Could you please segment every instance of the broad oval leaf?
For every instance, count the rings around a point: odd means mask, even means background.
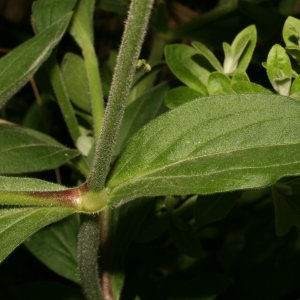
[[[291,84],[292,74],[292,69],[290,60],[284,48],[277,44],[275,44],[271,49],[268,55],[267,62],[267,74],[272,85],[275,90],[280,94],[285,96],[289,95],[290,88]]]
[[[23,128],[15,126],[11,126],[6,124],[0,124],[0,140],[2,141],[0,145],[0,174],[14,174],[37,171],[55,168],[75,157],[79,154],[76,150],[69,149],[57,143],[52,142],[48,139],[44,138],[40,135],[34,134],[32,130],[27,130]]]
[[[24,86],[42,64],[49,56],[52,50],[60,40],[64,33],[69,23],[71,17],[71,13],[69,13],[51,26],[35,37],[24,43],[0,59],[0,108],[6,103],[8,99],[16,93],[20,88]]]
[[[113,167],[106,184],[107,190],[110,194],[110,204],[118,204],[142,196],[201,194],[207,194],[241,189],[262,187],[273,183],[280,178],[286,175],[300,175],[300,154],[299,150],[300,136],[300,103],[290,98],[276,95],[244,94],[237,95],[212,96],[199,99],[184,105],[163,115],[147,125],[134,136],[128,144]]]
[[[85,63],[82,57],[72,53],[68,53],[64,56],[62,64],[61,69],[67,91],[70,97],[74,104],[76,104],[80,108],[87,112],[91,112],[91,98],[89,85]]]
[[[25,241],[25,245],[29,251],[49,268],[60,275],[77,283],[79,283],[77,255],[77,239],[79,224],[79,220],[78,215],[73,215],[73,216],[46,227],[34,234]]]
[[[229,77],[222,73],[218,72],[212,72],[209,77],[208,79],[207,88],[209,95],[226,94],[231,94],[236,93],[232,90],[231,86],[231,82],[229,78]]]
[[[19,245],[31,235],[40,229],[69,215],[74,213],[74,209],[70,208],[54,207],[28,207],[26,208],[20,207],[16,208],[0,208],[0,242],[1,246],[0,255],[0,263]]]

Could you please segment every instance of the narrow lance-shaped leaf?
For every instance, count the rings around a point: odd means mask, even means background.
[[[223,69],[220,63],[212,52],[204,45],[198,42],[192,42],[192,46],[201,54],[206,57],[206,58],[209,62],[215,69],[215,70],[219,72],[223,72]]]
[[[244,95],[212,96],[193,101],[167,113],[148,124],[133,137],[113,167],[106,184],[111,204],[119,204],[141,196],[201,194],[207,194],[241,189],[262,187],[273,183],[278,179],[286,175],[295,175],[300,174],[300,103],[287,97],[272,95],[248,94]]]
[[[24,43],[0,59],[0,108],[6,103],[8,99],[14,95],[20,88],[24,86],[29,79],[49,56],[52,50],[60,40],[64,33],[69,23],[71,17],[71,13],[65,16],[51,26],[35,37]]]
[[[234,72],[238,68],[246,70],[251,60],[252,56],[255,46],[257,37],[256,36],[256,29],[254,25],[251,25],[246,28],[237,35],[234,40],[231,46],[227,43],[223,43],[223,47],[225,55],[224,64],[223,68],[225,74],[230,74]]]
[[[73,158],[79,155],[78,151],[69,149],[57,143],[53,143],[47,139],[42,138],[41,135],[37,135],[32,132],[22,128],[5,124],[0,124],[0,140],[5,142],[0,143],[0,174],[14,174],[37,171],[55,168],[63,164]]]
[[[24,208],[21,207],[17,208],[4,208],[0,209],[0,242],[1,246],[0,255],[0,263],[19,245],[31,235],[40,229],[69,215],[74,213],[74,209],[70,208],[44,207],[32,207]]]
[[[165,54],[167,63],[174,75],[189,87],[195,89],[203,95],[207,95],[207,91],[206,86],[209,75],[214,69],[205,57],[198,52],[194,49],[188,46],[182,45],[168,45],[165,49]]]

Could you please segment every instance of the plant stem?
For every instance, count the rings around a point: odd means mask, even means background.
[[[99,141],[97,143],[95,155],[90,175],[88,179],[88,185],[91,191],[100,191],[104,186],[107,175],[109,171],[110,164],[114,149],[121,125],[126,103],[132,83],[136,67],[136,63],[139,57],[140,51],[145,35],[152,6],[154,0],[132,0],[130,7],[129,12],[121,45],[118,56],[109,96],[103,124]]]
[[[81,285],[86,296],[87,300],[104,300],[100,287],[99,282],[98,262],[97,261],[98,254],[99,236],[99,214],[89,215],[91,214],[81,214],[81,224],[79,229],[78,238],[78,262]]]

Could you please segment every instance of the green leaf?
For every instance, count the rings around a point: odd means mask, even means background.
[[[184,220],[180,217],[174,214],[171,217],[171,221],[169,224],[169,231],[170,237],[173,242],[181,253],[190,257],[196,257],[194,258],[201,257],[203,254],[202,247],[200,242],[200,238],[190,225]]]
[[[289,232],[292,226],[292,221],[288,204],[286,200],[286,197],[275,188],[272,188],[272,193],[273,201],[275,208],[275,221],[276,233],[278,236],[282,236]]]
[[[275,44],[270,51],[268,55],[267,62],[267,74],[272,85],[275,90],[281,95],[285,96],[289,95],[290,88],[291,84],[292,73],[292,69],[289,57],[286,53],[284,48],[277,44]]]
[[[298,46],[289,46],[287,47],[286,48],[286,52],[292,56],[297,62],[299,65],[300,61],[300,47]]]
[[[168,300],[213,300],[229,286],[233,281],[231,278],[223,276],[224,275],[209,273],[211,274],[202,274],[196,277],[185,282],[173,291],[171,296]]]
[[[169,223],[169,219],[167,213],[157,213],[159,214],[152,215],[145,220],[135,238],[134,241],[138,243],[146,243],[151,241],[161,236],[168,228]]]
[[[286,20],[283,27],[283,33],[282,31],[284,41],[287,47],[294,46],[300,46],[300,20],[296,18],[289,16]]]
[[[174,75],[189,87],[199,92],[203,95],[207,95],[207,91],[206,86],[210,72],[214,71],[214,69],[206,58],[197,51],[189,46],[173,44],[166,46],[165,50],[165,54],[167,63]]]
[[[3,124],[0,124],[0,140],[5,142],[0,143],[0,174],[14,174],[37,171],[50,169],[58,167],[73,158],[79,154],[76,150],[72,150],[56,143],[52,143],[47,139],[43,139],[30,131],[20,127]]]
[[[218,221],[225,217],[231,210],[234,206],[240,194],[239,192],[224,193],[218,194],[213,195],[199,196],[196,203],[195,214],[196,224],[201,225]]]
[[[60,40],[64,33],[69,23],[72,14],[68,14],[50,27],[35,37],[24,43],[0,59],[0,108],[6,103],[8,99],[14,95],[20,88],[24,86],[42,64],[49,56],[52,50]]]
[[[49,182],[33,178],[26,178],[12,177],[0,176],[0,190],[3,191],[28,191],[32,192],[37,191],[63,191],[67,189],[67,188],[62,185],[56,184]]]
[[[295,93],[300,92],[300,76],[298,75],[294,80],[291,87],[290,94],[294,94]]]
[[[262,86],[258,84],[251,82],[242,81],[238,81],[234,83],[233,83],[231,87],[236,93],[241,93],[239,94],[246,93],[252,93],[269,94],[273,94],[272,92],[266,89]]]
[[[71,34],[79,46],[83,49],[85,44],[93,44],[94,39],[93,28],[93,12],[95,0],[78,0],[75,12],[70,25],[69,30]]]
[[[19,245],[31,235],[40,229],[69,215],[75,212],[72,208],[42,207],[31,207],[25,208],[19,207],[21,208],[4,208],[0,209],[0,242],[1,246],[0,255],[0,263]]]
[[[78,0],[63,0],[65,1],[57,0],[39,0],[33,2],[32,11],[33,16],[32,23],[36,33],[42,32],[43,31],[52,25],[65,15],[71,11],[74,7],[77,1]]]
[[[25,245],[29,251],[50,269],[60,275],[77,283],[79,282],[77,259],[77,237],[79,225],[79,219],[77,215],[75,215],[44,228],[34,234],[25,241]]]
[[[91,104],[89,84],[84,61],[81,57],[75,54],[71,53],[67,53],[64,57],[61,68],[61,70],[67,90],[68,94],[75,105],[76,104],[79,108],[91,113]]]
[[[300,228],[300,201],[299,197],[300,193],[298,178],[288,181],[284,182],[283,180],[273,185],[271,189],[275,208],[275,218],[276,234],[279,236],[285,235],[290,229],[293,224],[299,228]]]
[[[256,43],[257,38],[256,27],[253,25],[247,27],[238,34],[235,38],[231,46],[227,43],[223,43],[223,47],[225,54],[223,69],[225,74],[230,74],[234,72],[238,68],[246,70],[251,60],[254,50]]]
[[[231,88],[231,82],[229,78],[230,77],[228,77],[222,73],[218,72],[212,72],[209,76],[207,86],[207,88],[209,95],[226,94],[233,94],[234,92]]]
[[[250,82],[249,78],[245,70],[241,69],[236,69],[236,70],[233,75],[232,78],[232,84],[236,82],[240,82],[241,81],[246,82]]]
[[[192,46],[202,55],[204,56],[215,69],[217,71],[222,73],[223,71],[223,69],[217,58],[215,56],[206,46],[198,42],[192,42]]]
[[[271,184],[283,176],[300,174],[300,154],[298,150],[300,141],[300,103],[290,98],[274,95],[245,94],[238,95],[212,96],[193,101],[167,113],[148,124],[133,137],[115,163],[112,169],[106,184],[111,204],[128,201],[141,196],[201,194],[208,194],[242,189],[263,187]]]
[[[102,9],[107,11],[121,14],[125,14],[128,12],[128,8],[130,4],[130,0],[98,0],[97,2],[97,6]]]
[[[175,88],[168,92],[165,98],[165,104],[168,108],[173,109],[178,107],[183,104],[187,103],[196,99],[202,97],[202,94],[195,90],[188,87],[180,86],[182,87]]]
[[[114,153],[119,154],[125,144],[140,128],[153,119],[162,113],[166,111],[164,104],[164,100],[166,93],[170,90],[172,86],[171,82],[165,82],[153,88],[148,92],[144,94],[131,103],[126,107],[122,123],[122,125],[117,142]]]

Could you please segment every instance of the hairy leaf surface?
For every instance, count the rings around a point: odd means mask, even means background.
[[[280,178],[286,175],[300,175],[300,103],[290,98],[276,95],[244,94],[206,97],[193,101],[167,113],[145,126],[129,142],[112,169],[106,185],[110,194],[110,204],[118,204],[142,196],[200,194],[207,194],[241,189],[262,187],[273,183]]]
[[[27,208],[19,207],[17,208],[4,208],[0,209],[0,242],[1,246],[0,253],[0,263],[19,245],[31,235],[40,229],[69,215],[75,212],[72,208],[68,208],[34,207],[29,207]]]
[[[24,43],[0,59],[0,108],[6,103],[8,99],[16,93],[20,88],[24,86],[42,64],[49,56],[52,50],[60,40],[64,33],[70,21],[71,14],[68,14],[62,18],[40,34]]]
[[[77,215],[74,215],[70,217],[45,228],[44,228],[33,235],[25,241],[25,245],[29,250],[33,254],[49,268],[60,275],[75,282],[79,283],[77,256],[77,239],[79,224],[79,219]]]
[[[32,131],[28,131],[16,126],[11,126],[4,124],[0,124],[0,140],[3,141],[0,145],[0,174],[13,174],[43,170],[55,168],[80,154],[75,150],[71,150],[57,143],[52,143],[47,139],[42,139],[40,135],[33,134]]]

